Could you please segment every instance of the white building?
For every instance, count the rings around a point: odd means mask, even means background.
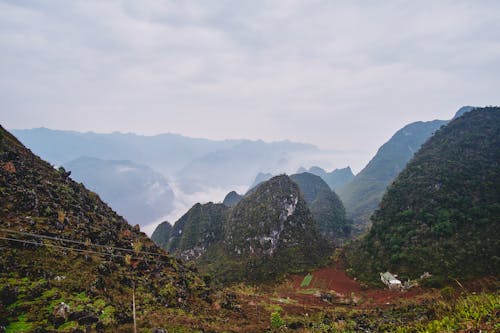
[[[396,289],[398,290],[402,288],[402,284],[400,280],[397,279],[394,275],[389,272],[384,272],[386,273],[380,273],[381,279],[381,280],[384,284],[388,286],[389,289]]]

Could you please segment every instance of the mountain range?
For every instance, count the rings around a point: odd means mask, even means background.
[[[339,187],[337,191],[347,210],[347,216],[354,221],[354,230],[356,235],[365,232],[371,224],[370,220],[370,216],[378,206],[387,187],[405,167],[408,162],[419,149],[438,129],[448,123],[448,121],[442,120],[434,120],[425,122],[421,121],[409,124],[405,126],[394,134],[385,144],[380,147],[376,154],[364,168],[349,182],[343,186]],[[473,109],[471,106],[465,106],[458,110],[455,116],[455,118]]]
[[[157,220],[165,216],[172,211],[175,197],[172,190],[164,177],[147,166],[138,164],[128,161],[106,160],[87,157],[82,157],[64,164],[65,169],[70,170],[72,178],[85,184],[87,188],[98,193],[103,200],[123,215],[130,224],[138,224],[143,225],[149,222]]]

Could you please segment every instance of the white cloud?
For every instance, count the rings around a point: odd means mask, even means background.
[[[259,138],[270,140],[287,138],[314,143],[322,148],[365,151],[368,157],[399,128],[412,121],[451,118],[454,111],[464,104],[497,104],[500,61],[500,4],[496,1],[290,1],[147,1],[78,1],[26,2],[0,1],[0,116],[6,126],[12,128],[43,126],[55,128],[102,131],[120,130],[146,133],[175,132],[198,137],[222,138],[235,137]]]

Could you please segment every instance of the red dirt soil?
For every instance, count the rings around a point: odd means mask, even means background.
[[[293,276],[294,287],[297,289],[304,289],[317,288],[323,290],[332,290],[339,294],[346,296],[350,295],[353,292],[360,292],[362,289],[361,285],[356,281],[348,276],[343,270],[332,268],[323,268],[312,273],[313,279],[308,287],[300,287],[303,280],[304,276]]]
[[[319,297],[312,295],[303,295],[299,294],[301,290],[316,289],[326,292],[334,291],[338,297],[342,297],[364,299],[364,306],[375,306],[392,304],[404,299],[414,299],[418,296],[427,292],[421,288],[413,288],[408,291],[394,291],[386,289],[364,289],[361,284],[347,275],[344,270],[337,268],[324,268],[319,270],[312,272],[313,278],[308,287],[300,287],[305,275],[298,275],[292,276],[293,287],[298,294],[285,293],[285,296],[299,300],[300,303],[306,304],[317,305],[323,302]]]

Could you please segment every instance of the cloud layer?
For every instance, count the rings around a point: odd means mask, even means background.
[[[496,1],[240,1],[62,1],[0,1],[0,114],[3,124],[11,128],[45,127],[106,132],[117,130],[150,134],[175,131],[190,136],[214,138],[259,138],[267,140],[288,139],[313,143],[323,148],[366,152],[363,163],[397,130],[409,122],[418,120],[449,119],[459,106],[497,104],[500,82],[500,2]]]

